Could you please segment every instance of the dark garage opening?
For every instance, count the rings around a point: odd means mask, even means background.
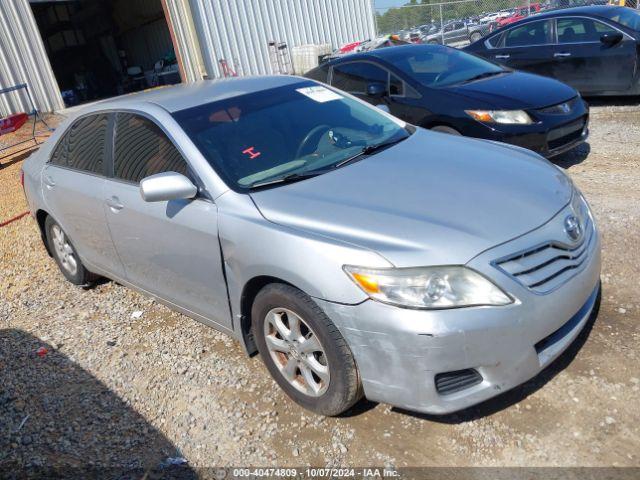
[[[180,82],[180,76],[170,32],[160,0],[29,0],[53,70],[66,105],[70,106],[117,95]]]

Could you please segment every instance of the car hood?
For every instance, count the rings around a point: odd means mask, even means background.
[[[482,102],[481,107],[507,109],[525,109],[540,108],[564,102],[578,95],[577,91],[565,84],[553,79],[523,72],[513,71],[512,72],[482,79],[468,83],[452,85],[444,88],[449,92],[466,97],[469,101],[470,108],[474,108],[473,102]]]
[[[397,145],[353,164],[313,178],[252,193],[253,200],[264,217],[271,222],[329,237],[375,251],[398,267],[441,264],[464,264],[484,250],[528,232],[544,224],[571,200],[571,185],[566,176],[544,159],[521,148],[418,129],[411,137]]]

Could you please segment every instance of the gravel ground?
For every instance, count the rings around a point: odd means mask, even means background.
[[[524,386],[455,416],[435,417],[414,414],[364,401],[342,418],[325,418],[310,414],[290,402],[269,377],[258,358],[248,359],[233,340],[115,283],[109,281],[87,290],[66,283],[42,246],[34,222],[29,216],[0,229],[0,365],[3,371],[0,389],[0,464],[71,465],[150,466],[172,457],[184,457],[191,466],[260,465],[527,466],[640,466],[639,356],[640,214],[640,107],[603,104],[593,107],[590,144],[558,159],[590,200],[603,234],[603,296],[599,316],[576,344],[552,368]],[[1,200],[0,221],[27,208],[17,183],[19,160],[0,170]],[[36,352],[43,345],[49,352],[40,356]]]

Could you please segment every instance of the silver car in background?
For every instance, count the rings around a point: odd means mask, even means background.
[[[535,376],[571,344],[586,323],[599,298],[600,242],[594,219],[583,196],[561,170],[535,154],[517,147],[426,131],[407,124],[355,98],[304,78],[280,76],[202,82],[117,98],[90,106],[67,120],[24,166],[25,193],[47,248],[68,281],[85,286],[103,275],[150,295],[174,309],[237,338],[250,355],[258,350],[271,375],[290,397],[304,407],[325,415],[339,415],[363,397],[417,411],[440,414],[463,409],[514,387]]]

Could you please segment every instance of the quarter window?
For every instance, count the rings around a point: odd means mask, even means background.
[[[186,162],[173,144],[160,128],[153,122],[141,116],[127,113],[118,113],[116,120],[114,164],[114,176],[119,179],[136,183],[148,176],[170,171],[188,175],[188,167]]]
[[[366,88],[369,83],[382,83],[387,85],[388,79],[388,72],[382,68],[367,62],[352,62],[333,67],[332,81],[332,85],[339,89],[352,93],[358,93],[362,94],[366,93]]]
[[[504,47],[514,47],[534,45],[541,45],[549,43],[549,21],[541,21],[526,24],[512,29],[505,33]]]
[[[71,126],[57,146],[52,155],[50,160],[52,164],[100,175],[104,174],[104,154],[108,123],[108,114],[99,114],[80,118]]]
[[[615,33],[614,29],[605,24],[585,18],[567,18],[557,20],[557,27],[558,43],[575,43],[598,42],[602,34],[607,33]]]

